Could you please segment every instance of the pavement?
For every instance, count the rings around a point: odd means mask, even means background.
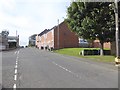
[[[68,56],[50,52],[49,51],[39,50],[35,48],[22,48],[24,49],[19,49],[11,51],[6,52],[2,52],[2,87],[5,88],[14,88],[12,89],[21,88],[118,88],[118,68],[111,64],[109,64],[95,62],[81,58],[71,57],[73,56]]]

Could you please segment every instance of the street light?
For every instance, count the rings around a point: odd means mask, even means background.
[[[58,32],[57,39],[58,37],[57,44],[59,50],[59,18],[58,20]]]
[[[120,61],[119,60],[119,31],[118,18],[118,0],[115,0],[115,18],[116,30],[116,56],[115,61],[117,65]]]

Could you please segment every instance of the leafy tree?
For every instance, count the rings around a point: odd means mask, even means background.
[[[2,36],[8,36],[9,35],[9,31],[5,30],[4,30],[1,32]]]
[[[101,48],[101,55],[103,55],[103,46],[104,42],[111,42],[111,41],[115,40],[115,23],[114,8],[110,8],[112,7],[110,5],[114,3],[111,2],[72,2],[68,8],[67,9],[67,18],[66,20],[68,24],[72,31],[77,33],[77,35],[85,39],[89,40],[93,40],[98,39],[100,40]]]

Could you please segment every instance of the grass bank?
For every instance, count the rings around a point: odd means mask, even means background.
[[[92,60],[103,62],[114,62],[114,58],[116,57],[112,56],[108,56],[104,55],[106,56],[93,55],[89,56],[85,56],[79,55],[79,51],[80,52],[85,49],[91,49],[89,50],[96,49],[100,49],[98,48],[64,48],[66,49],[54,50],[54,52],[61,54],[73,56],[85,58],[88,58]],[[106,50],[108,50],[107,48]]]

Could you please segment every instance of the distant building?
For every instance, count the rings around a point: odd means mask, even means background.
[[[93,45],[91,45],[95,48],[100,48],[101,46],[100,41],[98,40],[94,40]],[[111,49],[111,43],[109,42],[107,42],[103,44],[103,47],[109,49]]]
[[[16,48],[19,47],[19,36],[8,36],[0,34],[0,50],[8,50],[12,48]]]
[[[9,48],[8,40],[7,36],[5,36],[0,33],[0,50],[5,50]]]
[[[66,22],[63,22],[61,23],[57,26],[54,27],[50,29],[46,29],[42,32],[36,36],[36,46],[40,49],[55,49],[68,48],[79,47],[79,42],[77,34],[76,36],[75,33],[70,31]]]
[[[35,35],[31,35],[29,38],[29,46],[35,46],[36,44],[36,38],[37,34],[33,34]]]
[[[8,39],[9,48],[13,48],[17,47],[15,48],[19,47],[19,35],[17,36],[9,36],[7,37]]]

